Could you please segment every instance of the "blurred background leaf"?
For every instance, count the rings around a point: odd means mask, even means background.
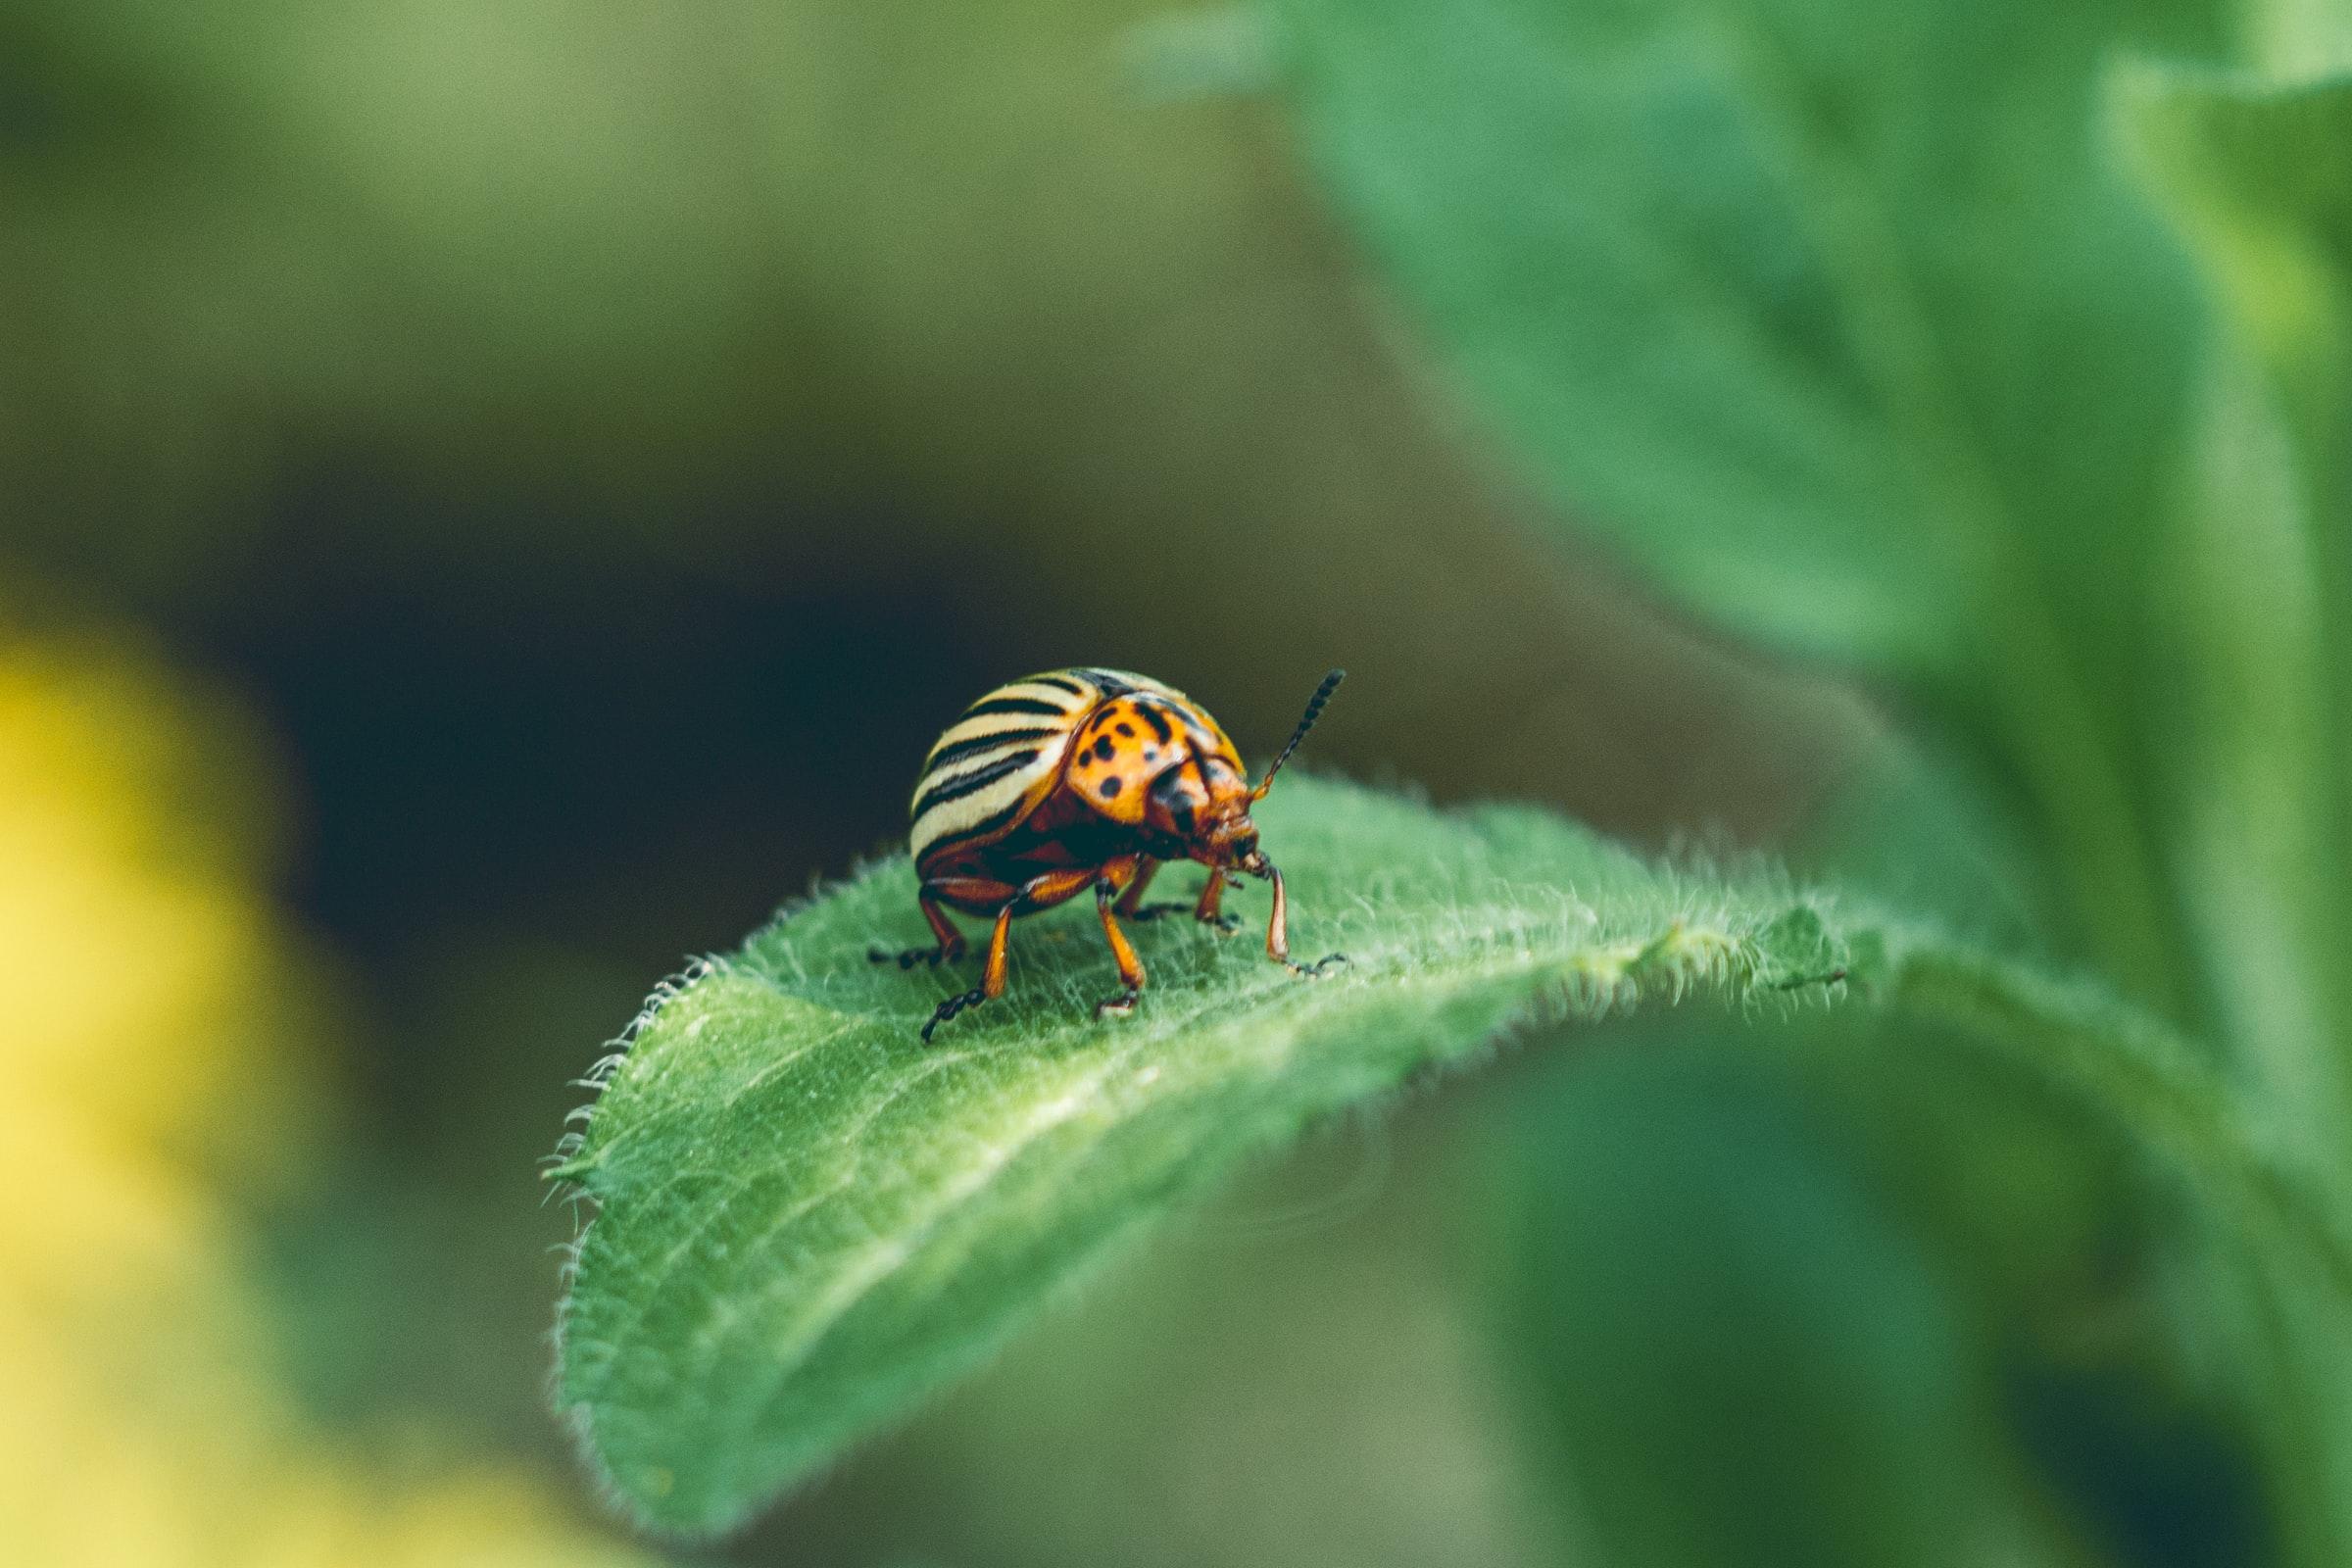
[[[2204,417],[2187,453],[2180,526],[2154,587],[2183,634],[2169,671],[2174,692],[2168,820],[2189,883],[2211,988],[2230,1014],[2232,1033],[2262,1052],[2286,1114],[2322,1110],[2341,1089],[2341,1054],[2352,1050],[2352,996],[2339,956],[2352,943],[2342,869],[2352,858],[2344,827],[2352,808],[2352,728],[2342,721],[2352,671],[2345,617],[2352,609],[2352,78],[2285,84],[2143,63],[2117,74],[2118,129],[2148,185],[2180,226],[2225,324],[2208,343],[2196,392]],[[2308,1043],[2332,1039],[2339,1060],[2314,1059]]]
[[[1882,9],[1797,1],[1648,8],[1482,0],[1448,8],[1298,0],[1279,6],[1309,146],[1460,387],[1561,501],[1560,514],[1602,534],[1648,576],[1728,626],[1888,684],[1971,792],[1989,791],[2023,814],[2058,935],[2135,991],[2233,1039],[2278,1076],[2281,1097],[2345,1110],[2343,1074],[2314,1030],[2344,1040],[2348,1015],[2309,956],[2341,949],[2347,930],[2327,898],[2253,912],[2241,886],[2298,851],[2324,852],[2335,797],[2314,795],[2269,748],[2315,745],[2308,710],[2342,679],[2293,642],[2319,564],[2277,548],[2223,562],[2181,497],[2201,464],[2259,453],[2270,430],[2240,428],[2205,389],[2222,330],[2182,251],[2112,158],[2098,104],[2106,68],[2122,47],[2212,58],[2228,52],[2228,19],[2197,3]],[[2228,798],[2166,785],[2183,749],[2296,796],[2261,826],[2293,845],[2209,849],[2176,819]],[[2307,128],[2277,144],[2250,130],[2245,157],[2328,187],[2342,160]],[[2266,721],[2224,710],[2251,678],[2286,711]],[[2299,335],[2311,359],[2339,369],[2342,345]],[[2217,689],[2213,702],[2177,701],[2186,671]],[[2251,1017],[2249,993],[2300,1014]]]
[[[1820,1143],[1826,1136],[1785,1076],[1753,1061],[1753,1041],[1726,1040],[1710,1053],[1679,1045],[1663,1062],[1612,1052],[1548,1084],[1514,1117],[1525,1152],[1497,1196],[1509,1206],[1507,1255],[1524,1272],[1505,1296],[1511,1341],[1528,1347],[1533,1413],[1548,1425],[1593,1558],[1616,1563],[1925,1564],[2069,1560],[2022,1540],[2016,1497],[1984,1494],[1999,1446],[1991,1391],[1975,1383],[1965,1321],[1927,1253]]]
[[[1856,775],[1816,843],[1872,879],[1948,865],[1964,918],[2005,924],[1967,863],[2032,867],[2026,918],[2230,1051],[2288,1138],[2341,1167],[2352,1015],[2334,956],[2352,944],[2343,892],[2347,666],[2342,656],[2347,357],[2336,229],[2349,166],[2332,84],[2305,78],[2337,56],[2343,28],[2316,8],[2274,8],[2250,24],[2200,5],[1883,11],[1822,3],[1555,7],[1492,0],[1426,9],[1366,0],[1286,0],[1274,7],[1308,146],[1463,402],[1560,502],[1555,514],[1607,537],[1642,573],[1734,630],[1847,668],[1896,697],[1927,749]],[[2294,1554],[2317,1563],[2341,1554],[2343,1468],[2352,1429],[2330,1396],[2283,1396],[2276,1380],[2260,1403]],[[2335,1386],[2341,1297],[2257,1263],[2260,1361]],[[2270,86],[2220,70],[2239,46],[2291,79]],[[1921,843],[1992,823],[1972,858]],[[2124,53],[2212,64],[2115,69]]]

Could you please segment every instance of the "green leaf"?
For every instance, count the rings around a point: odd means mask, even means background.
[[[1725,621],[1793,646],[1901,668],[1958,668],[1988,653],[1984,616],[2050,610],[2048,575],[2101,570],[2142,515],[2179,412],[2183,331],[2146,329],[2183,302],[2183,281],[2128,188],[2106,174],[2087,131],[2099,56],[2119,36],[2198,37],[2197,6],[1933,3],[1896,9],[1832,0],[1679,0],[1665,5],[1482,0],[1432,8],[1399,0],[1277,0],[1309,141],[1343,202],[1467,385],[1577,516]],[[2119,401],[2083,408],[2070,400],[2090,386]]]
[[[2125,63],[2112,74],[2111,99],[2132,169],[2180,232],[2230,320],[2278,388],[2283,415],[2314,491],[2335,512],[2352,461],[2341,440],[2352,412],[2352,72],[2293,82],[2139,58]]]
[[[2174,223],[2217,308],[2200,373],[2200,416],[2174,527],[2152,579],[2180,643],[2162,688],[2169,745],[2153,757],[2170,790],[2168,829],[2200,941],[2206,984],[2231,1036],[2247,1043],[2283,1116],[2302,1122],[2318,1148],[2352,1115],[2352,983],[2339,956],[2352,949],[2352,898],[2342,873],[2352,850],[2352,727],[2342,720],[2352,694],[2352,75],[2283,86],[2240,74],[2134,61],[2114,74],[2116,133],[2135,173]]]
[[[1267,963],[1252,937],[1218,938],[1184,921],[1142,928],[1152,986],[1136,1018],[1098,1023],[1088,1004],[1115,987],[1090,909],[1041,917],[1017,933],[1011,991],[919,1043],[917,1026],[964,978],[868,963],[867,948],[920,940],[909,871],[895,859],[820,896],[656,1001],[558,1171],[594,1200],[563,1313],[562,1400],[621,1499],[651,1523],[680,1531],[721,1530],[979,1360],[1072,1281],[1233,1168],[1325,1115],[1387,1095],[1419,1072],[1474,1056],[1518,1019],[1579,1019],[1639,1003],[1688,1001],[1790,1006],[1868,994],[1882,1004],[1982,1018],[2157,1154],[2182,1166],[2251,1234],[2341,1272],[2342,1250],[2186,1051],[2095,995],[2052,984],[1757,877],[1729,878],[1651,866],[1564,820],[1520,808],[1450,813],[1358,787],[1309,778],[1287,781],[1263,811],[1267,842],[1292,880],[1295,945],[1307,956],[1338,948],[1351,960],[1322,980],[1302,983]]]
[[[2352,854],[2352,75],[2343,72],[2352,24],[2341,11],[2287,4],[2259,8],[2256,23],[2274,66],[2300,74],[2332,65],[2336,74],[2282,80],[2139,60],[2117,69],[2113,83],[2114,126],[2131,168],[2177,229],[2216,308],[2200,384],[2204,412],[2159,585],[2182,641],[2166,716],[2175,744],[2155,756],[2175,807],[2170,826],[2210,989],[2230,1031],[2249,1046],[2269,1114],[2352,1178],[2352,1152],[2339,1133],[2352,1108],[2352,890],[2343,873]],[[2340,1296],[2272,1258],[2258,1265],[2278,1487],[2301,1535],[2301,1560],[2341,1562],[2352,1527],[2352,1404]]]
[[[1497,1292],[1521,1374],[1513,1385],[1580,1526],[1576,1559],[1632,1568],[1837,1568],[2053,1561],[2019,1540],[1990,1550],[1998,1532],[2027,1535],[2034,1510],[2019,1506],[1976,1326],[1922,1236],[1839,1144],[1836,1123],[1786,1061],[1758,1056],[1752,1042],[1717,1025],[1677,1031],[1720,1038],[1637,1040],[1636,1048],[1564,1059],[1524,1083],[1488,1202],[1505,1242]]]

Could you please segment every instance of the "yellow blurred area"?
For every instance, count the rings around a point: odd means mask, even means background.
[[[261,826],[272,789],[250,742],[134,655],[94,642],[49,646],[13,642],[0,649],[0,946],[24,983],[12,988],[7,1058],[16,1092],[8,1112],[71,1117],[84,1135],[132,1152],[164,1149],[283,1163],[291,1153],[288,1102],[317,1064],[288,1047],[308,999],[297,992],[287,942],[257,891],[270,852]]]
[[[0,1559],[15,1568],[165,1568],[185,1564],[575,1564],[633,1559],[564,1516],[558,1500],[510,1465],[470,1463],[426,1433],[391,1467],[315,1428],[286,1388],[272,1349],[270,1306],[253,1279],[239,1196],[259,1173],[280,1191],[331,1115],[317,1041],[328,1012],[318,988],[302,983],[303,946],[267,896],[274,793],[241,723],[122,643],[0,637],[0,941],[12,979],[0,1048]]]

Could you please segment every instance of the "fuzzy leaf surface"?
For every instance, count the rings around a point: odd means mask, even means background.
[[[1419,1072],[1475,1055],[1514,1021],[1693,999],[1800,1005],[1858,995],[1984,1018],[2138,1133],[2290,1230],[2298,1223],[2189,1054],[2073,991],[2022,982],[1992,962],[1936,950],[1767,878],[1740,880],[1658,868],[1561,818],[1519,808],[1448,812],[1350,784],[1287,779],[1260,816],[1293,887],[1295,949],[1351,960],[1321,981],[1298,981],[1266,961],[1254,932],[1220,939],[1183,919],[1140,928],[1152,985],[1137,1017],[1100,1023],[1090,1004],[1116,985],[1089,908],[1041,916],[1016,928],[1011,991],[920,1042],[916,1031],[935,1004],[969,979],[868,962],[869,945],[906,946],[923,935],[906,863],[891,860],[795,909],[651,1008],[560,1170],[594,1201],[563,1317],[562,1393],[591,1456],[628,1506],[653,1525],[690,1533],[723,1529],[972,1365],[1088,1268],[1211,1186],[1241,1158],[1279,1146],[1312,1121],[1386,1095]],[[1234,903],[1262,918],[1263,898]]]

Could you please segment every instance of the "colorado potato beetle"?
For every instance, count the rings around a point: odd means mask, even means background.
[[[1097,668],[1071,668],[1026,677],[996,689],[970,705],[930,750],[910,803],[910,852],[919,880],[918,905],[937,940],[933,948],[870,954],[875,962],[937,963],[962,958],[966,942],[945,910],[994,918],[980,985],[942,1002],[920,1032],[927,1042],[937,1025],[1005,990],[1007,937],[1011,919],[1056,906],[1092,888],[1123,990],[1096,1005],[1097,1016],[1131,1013],[1146,984],[1146,971],[1117,918],[1152,919],[1184,905],[1144,906],[1142,897],[1160,863],[1190,859],[1208,867],[1207,881],[1191,910],[1196,919],[1229,932],[1238,924],[1218,906],[1227,879],[1241,873],[1272,884],[1266,954],[1298,975],[1316,975],[1342,955],[1301,966],[1289,957],[1285,881],[1262,848],[1250,812],[1318,719],[1345,671],[1332,669],[1319,684],[1287,745],[1255,785],[1249,783],[1238,751],[1214,718],[1183,693],[1140,674]]]

